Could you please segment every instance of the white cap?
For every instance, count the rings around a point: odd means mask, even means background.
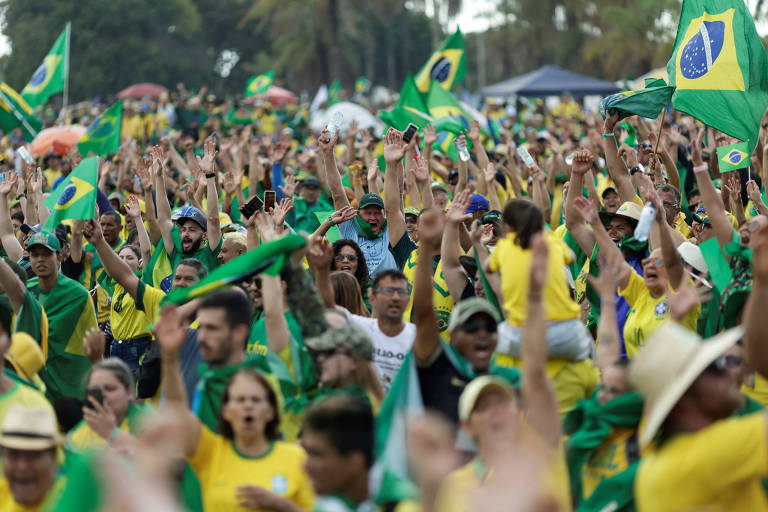
[[[701,273],[707,273],[710,271],[699,247],[691,242],[686,241],[678,246],[677,250],[684,262],[688,264]]]

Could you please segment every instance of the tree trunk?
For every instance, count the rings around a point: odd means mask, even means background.
[[[339,41],[339,29],[338,0],[328,0],[328,16],[330,39],[330,48],[329,73],[331,81],[341,77],[340,72],[341,63]]]
[[[371,22],[373,14],[371,10],[369,0],[362,0],[363,8],[363,25],[365,33],[364,36],[364,55],[365,60],[363,68],[363,71],[365,75],[372,83],[375,82],[375,36],[372,22]]]

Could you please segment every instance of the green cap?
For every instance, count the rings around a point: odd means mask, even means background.
[[[54,252],[59,252],[61,249],[60,244],[58,238],[54,234],[47,232],[40,232],[32,235],[29,239],[27,245],[28,250],[35,245],[41,245],[46,247]]]
[[[364,208],[368,206],[377,206],[383,209],[384,207],[383,199],[380,195],[371,193],[365,193],[360,200],[358,208],[360,209]]]
[[[498,323],[502,320],[499,315],[498,311],[487,300],[477,297],[472,297],[456,303],[452,311],[449,322],[449,331],[452,331],[462,326],[474,315],[480,313],[484,313],[488,315]]]
[[[329,329],[319,336],[306,339],[305,344],[311,350],[317,352],[324,352],[334,350],[338,348],[345,348],[349,350],[351,354],[357,355],[366,360],[371,360],[373,355],[373,345],[371,339],[365,332],[358,328],[350,325],[345,325],[340,327]]]
[[[413,215],[418,217],[419,213],[419,209],[415,207],[411,206],[409,206],[404,208],[404,215]]]

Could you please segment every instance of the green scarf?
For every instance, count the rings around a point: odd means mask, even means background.
[[[384,220],[381,229],[378,234],[374,233],[371,228],[370,224],[365,221],[358,215],[354,219],[355,227],[357,232],[359,236],[363,237],[369,240],[373,240],[382,237],[386,230],[387,224],[386,218]]]
[[[645,253],[648,249],[648,242],[641,242],[637,240],[632,236],[624,234],[621,239],[618,245],[620,249],[624,250],[628,250],[637,253]]]
[[[581,400],[572,411],[568,413],[564,420],[564,432],[570,436],[567,446],[567,461],[571,484],[572,494],[579,502],[583,500],[581,485],[582,468],[593,451],[599,447],[615,428],[635,427],[639,424],[643,409],[643,399],[638,393],[630,392],[615,398],[600,406],[598,400],[598,389],[590,398]],[[633,486],[614,485],[626,479],[631,469],[632,482],[636,468],[634,463],[624,471],[604,481],[589,498],[588,502],[606,504],[616,499],[622,506],[633,500]],[[589,508],[580,507],[579,510],[599,510],[603,507]],[[612,492],[604,492],[604,487]]]

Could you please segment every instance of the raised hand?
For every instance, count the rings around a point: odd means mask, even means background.
[[[368,165],[367,180],[370,181],[376,180],[379,175],[380,171],[377,160],[372,158]]]
[[[336,211],[330,216],[333,225],[338,225],[342,223],[355,218],[358,212],[350,206],[346,206]]]
[[[419,158],[411,168],[411,170],[418,185],[426,185],[429,180],[429,171],[427,161],[423,158]]]
[[[438,139],[434,125],[429,124],[424,127],[423,132],[423,136],[425,147],[429,147],[433,145]]]
[[[593,203],[582,196],[577,196],[574,200],[572,207],[579,216],[587,222],[594,225],[599,222],[599,219],[597,211]]]
[[[164,356],[177,356],[179,351],[185,340],[188,328],[188,323],[180,313],[175,305],[167,305],[161,311],[159,320],[155,324],[153,330],[156,340],[160,347]]]
[[[762,201],[762,197],[758,186],[755,180],[749,180],[746,185],[747,194],[749,198],[753,203],[758,204]]]
[[[289,212],[293,209],[294,205],[293,201],[290,197],[286,197],[279,202],[276,207],[271,209],[270,213],[273,219],[276,228],[281,230],[284,224],[286,218]]]
[[[321,133],[317,140],[317,143],[321,151],[325,153],[332,153],[336,144],[338,141],[339,132],[337,131],[332,138],[329,135],[327,128],[324,128]]]
[[[706,288],[698,290],[690,283],[688,279],[683,279],[677,291],[674,291],[667,285],[667,301],[669,305],[671,319],[677,322],[681,322],[686,315],[698,305],[711,299],[711,292]]]
[[[627,166],[631,169],[637,166],[638,162],[637,152],[634,148],[622,143],[618,151],[618,156],[625,158]]]
[[[396,163],[402,160],[406,152],[407,145],[402,138],[403,133],[391,127],[390,127],[385,136],[384,156],[387,163]]]
[[[8,172],[2,173],[2,182],[0,182],[0,194],[7,196],[16,191],[16,186],[18,182],[18,174],[14,171],[10,171]]]
[[[372,149],[375,142],[374,139],[369,130],[362,130],[361,135],[362,133],[362,147],[366,149]]]
[[[593,159],[594,158],[591,151],[582,148],[578,150],[573,154],[572,169],[572,173],[583,176],[592,169]]]
[[[691,155],[691,159],[694,166],[698,166],[703,164],[702,149],[702,143],[705,132],[705,127],[701,127],[698,131],[696,138],[692,141],[690,145]]]
[[[468,133],[468,138],[472,141],[473,145],[477,145],[479,143],[480,133],[480,129],[479,122],[475,120],[470,123],[470,129]]]
[[[604,260],[599,263],[600,276],[595,278],[592,274],[587,274],[586,277],[590,285],[597,291],[601,298],[610,298],[611,301],[615,296],[619,280],[617,269]]]
[[[151,189],[153,185],[152,181],[152,177],[150,169],[150,161],[147,159],[141,158],[138,163],[135,170],[136,174],[139,178],[143,191],[147,191]],[[154,158],[151,165],[155,166],[154,165]],[[152,155],[153,151],[151,149],[150,154]]]
[[[483,176],[486,182],[490,185],[495,181],[496,175],[496,169],[493,163],[489,162],[485,169],[483,171]],[[494,190],[496,189],[491,189]]]
[[[604,133],[608,134],[613,132],[618,122],[618,113],[614,111],[613,113],[607,112],[606,114],[606,118],[604,122]]]
[[[298,185],[296,180],[295,175],[289,173],[285,178],[284,185],[278,185],[279,190],[288,198],[292,198]]]
[[[141,215],[140,204],[137,196],[132,194],[128,196],[128,201],[126,207],[126,216],[130,218],[136,219],[140,219]]]
[[[277,233],[273,217],[269,214],[259,211],[254,216],[253,221],[258,230],[262,240],[266,243],[272,241],[277,237]]]
[[[739,179],[736,174],[737,173],[733,173],[722,181],[722,186],[737,202],[741,202],[741,188]]]
[[[464,189],[454,197],[454,199],[445,215],[446,221],[452,224],[457,224],[472,219],[472,214],[467,214],[466,212],[470,205],[471,201],[471,194],[469,189]]]
[[[241,185],[243,171],[234,172],[230,169],[225,173],[223,181],[223,187],[226,193],[230,196],[236,195],[238,189]]]
[[[420,216],[418,232],[420,245],[432,251],[440,251],[445,222],[443,215],[435,209],[424,211]]]
[[[274,163],[279,163],[283,161],[286,155],[288,149],[288,145],[281,143],[283,142],[278,142],[278,144],[272,147],[269,156],[270,160]]]
[[[99,329],[95,327],[88,330],[85,335],[83,342],[83,349],[86,356],[92,364],[94,364],[102,359],[103,359],[105,346],[106,343],[104,333]]]
[[[92,244],[96,241],[103,239],[103,233],[100,224],[99,219],[100,215],[98,206],[97,204],[95,213],[94,218],[84,221],[82,234]]]
[[[211,136],[204,142],[204,154],[203,158],[196,156],[197,163],[203,173],[210,174],[214,172],[214,165],[217,154],[216,146],[216,142]]]
[[[307,251],[306,256],[309,266],[313,268],[330,268],[332,262],[334,257],[332,245],[324,237],[314,236],[308,239]]]

